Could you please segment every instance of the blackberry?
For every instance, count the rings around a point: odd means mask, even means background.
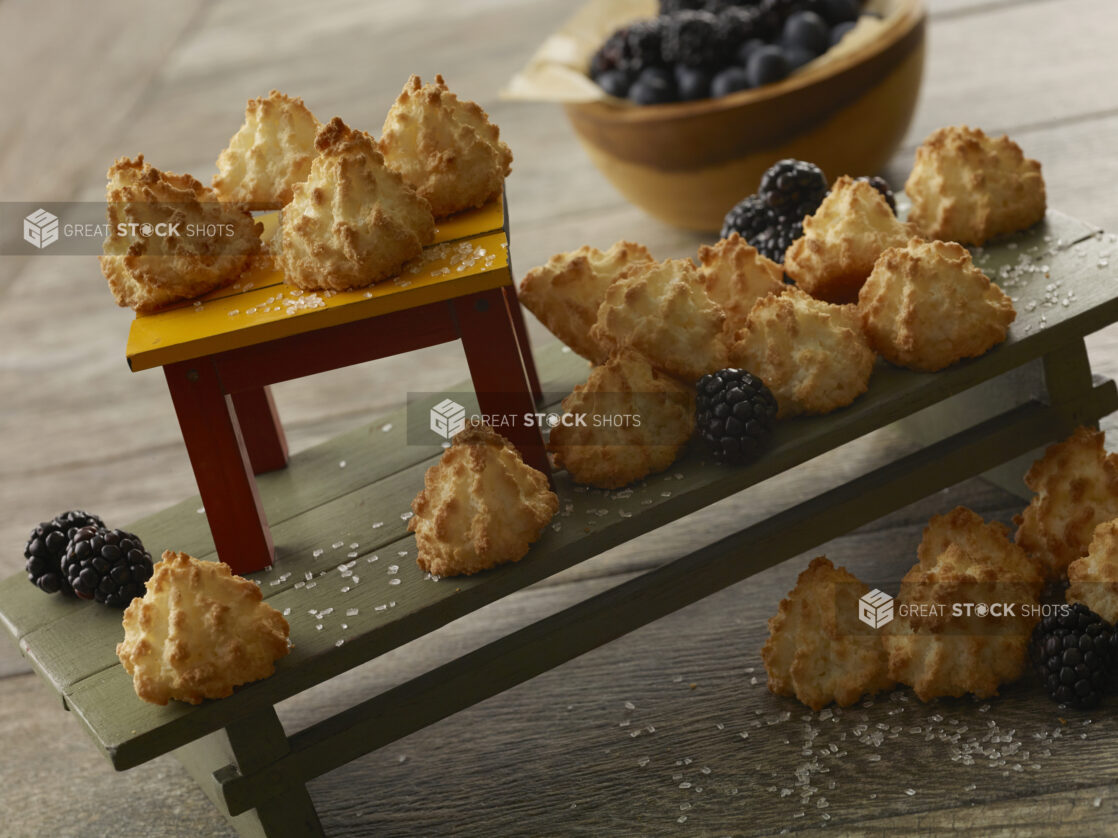
[[[628,45],[627,38],[628,28],[624,27],[617,30],[606,39],[591,58],[589,69],[589,74],[594,80],[604,73],[613,70],[624,70],[628,68]]]
[[[792,159],[784,159],[771,166],[762,176],[758,192],[772,209],[781,215],[798,216],[801,221],[803,215],[814,213],[828,191],[828,184],[821,169],[810,162]]]
[[[49,521],[40,523],[31,533],[25,549],[26,568],[30,581],[47,593],[61,592],[68,594],[72,593],[69,583],[61,572],[60,563],[73,534],[83,527],[92,525],[103,527],[103,521],[97,516],[78,510],[71,510],[58,515]]]
[[[662,46],[664,28],[660,18],[635,22],[617,30],[607,38],[590,60],[589,75],[601,84],[601,76],[618,70],[632,77],[648,67],[660,67],[664,64]]]
[[[724,369],[704,376],[697,382],[696,419],[697,430],[710,449],[716,460],[728,463],[742,463],[752,459],[758,453],[774,427],[778,406],[775,397],[759,378],[742,369]]]
[[[625,59],[628,63],[627,68],[633,72],[639,72],[646,68],[663,66],[664,60],[662,44],[664,29],[661,19],[656,19],[639,21],[630,25],[626,31],[626,44]]]
[[[136,535],[119,530],[109,530],[101,526],[87,526],[78,530],[71,539],[61,563],[61,570],[76,594],[83,599],[93,599],[108,606],[125,607],[135,597],[144,595],[146,582],[150,579],[153,571],[152,558]]]
[[[715,24],[716,28],[716,36],[720,44],[719,49],[720,57],[726,60],[735,60],[739,48],[748,41],[757,38],[759,28],[758,24],[759,12],[754,8],[732,7],[726,9],[717,15]]]
[[[1088,709],[1098,704],[1105,690],[1106,680],[1111,668],[1112,629],[1103,619],[1081,603],[1074,603],[1067,611],[1044,617],[1034,629],[1030,643],[1030,654],[1034,667],[1053,701],[1079,709]]]
[[[698,67],[721,66],[724,62],[724,44],[720,41],[716,16],[708,11],[682,11],[664,19],[666,23],[663,44],[663,58],[670,63]]]
[[[896,214],[896,205],[894,195],[888,183],[882,178],[878,176],[863,176],[856,179],[869,184],[880,193],[886,200],[891,210]]]
[[[707,4],[707,0],[660,0],[659,9],[661,15],[670,15],[681,11],[702,10],[706,8]]]
[[[775,262],[782,264],[785,252],[794,240],[802,236],[802,216],[795,219],[780,215],[771,208],[759,194],[748,197],[732,208],[725,218],[720,237],[725,238],[736,232],[763,255]]]

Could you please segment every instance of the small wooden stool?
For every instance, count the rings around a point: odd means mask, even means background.
[[[535,403],[542,395],[511,273],[503,197],[484,207],[441,221],[433,244],[401,276],[366,289],[344,292],[304,292],[284,283],[283,274],[270,268],[254,269],[238,282],[191,303],[133,320],[127,347],[128,362],[133,372],[162,365],[219,557],[239,575],[263,569],[273,563],[274,547],[254,475],[285,467],[288,445],[268,385],[458,339],[462,341],[481,413],[520,416],[535,412]],[[501,429],[529,464],[548,475],[549,467],[539,429],[520,422]],[[266,237],[275,230],[277,217],[264,217]]]

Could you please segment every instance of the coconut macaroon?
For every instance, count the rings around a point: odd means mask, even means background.
[[[609,286],[589,336],[610,353],[625,347],[631,348],[643,355],[656,367],[687,382],[694,382],[703,375],[727,366],[727,346],[722,332],[725,316],[722,309],[708,296],[693,262],[675,259],[657,263],[637,263]]]
[[[148,583],[145,596],[133,600],[122,617],[125,636],[115,651],[128,674],[132,675],[135,692],[144,701],[165,706],[171,698],[193,704],[230,695],[235,687],[270,676],[275,670],[275,661],[289,654],[288,623],[278,611],[263,602],[259,585],[233,574],[227,564],[202,561],[185,553],[165,551]]]
[[[863,327],[873,349],[895,365],[922,371],[937,371],[965,358],[980,356],[1005,339],[1016,314],[1010,298],[973,264],[971,254],[958,243],[937,241],[928,242],[915,238],[902,247],[891,248],[882,253],[859,294],[858,307]]]
[[[847,405],[867,390],[876,357],[864,336],[855,306],[830,304],[814,298],[796,288],[789,288],[783,294],[767,296],[757,301],[730,349],[730,362],[759,376],[777,398],[780,417],[788,417],[803,413],[822,414]]]
[[[457,434],[438,462],[426,471],[423,488],[412,502],[408,530],[416,534],[417,562],[422,570],[440,576],[467,575],[521,559],[558,510],[558,497],[549,489],[546,475],[525,464],[515,447],[486,424],[476,424]]]
[[[645,358],[630,349],[621,349],[605,363],[592,369],[588,379],[562,401],[564,413],[592,416],[638,416],[640,425],[598,424],[591,420],[585,427],[559,425],[551,430],[548,448],[554,455],[556,466],[568,470],[575,482],[605,489],[619,488],[667,468],[675,461],[694,431],[695,394],[693,389],[654,369]]]
[[[253,257],[260,249],[261,226],[243,206],[219,202],[215,194],[191,176],[162,171],[148,164],[140,154],[136,159],[119,158],[107,172],[107,215],[111,235],[104,240],[100,266],[118,305],[131,308],[140,313],[148,313],[173,303],[196,297],[233,282],[249,267]],[[228,235],[205,235],[208,230],[230,231]]]
[[[652,254],[643,245],[626,241],[618,241],[605,251],[589,246],[552,256],[546,264],[532,269],[522,278],[518,294],[520,302],[534,314],[551,332],[576,353],[595,363],[605,362],[608,354],[589,334],[609,285],[633,264],[653,262]]]
[[[1043,219],[1046,209],[1046,192],[1039,162],[1025,157],[1020,147],[1006,136],[991,138],[981,131],[964,126],[943,127],[932,133],[916,151],[914,166],[904,188],[912,202],[909,220],[924,237],[980,245],[994,236],[1027,228]]]
[[[985,566],[992,568],[1003,578],[1018,582],[1035,595],[1040,595],[1046,581],[1043,572],[1010,537],[1009,528],[998,520],[988,522],[967,507],[959,506],[948,513],[932,517],[924,530],[922,540],[918,548],[918,565],[925,571],[934,570],[941,557],[953,544],[971,557],[981,557]]]
[[[437,74],[434,82],[424,86],[418,76],[412,75],[386,117],[379,146],[388,165],[429,202],[436,217],[442,217],[466,209],[482,206],[500,194],[505,178],[511,170],[512,154],[508,146],[499,139],[499,130],[480,106],[471,101],[461,100],[448,89],[442,76]]]
[[[735,232],[713,245],[700,247],[698,254],[700,264],[699,275],[708,294],[722,309],[726,316],[723,329],[728,340],[743,326],[750,311],[757,300],[770,294],[781,294],[785,288],[782,267],[761,254]]]
[[[1082,603],[1111,624],[1118,622],[1118,520],[1112,520],[1100,524],[1096,527],[1086,555],[1072,562],[1066,570],[1070,584],[1066,592],[1067,603]]]
[[[849,706],[863,696],[890,689],[895,684],[888,674],[886,657],[881,635],[867,631],[858,621],[858,601],[870,588],[842,567],[837,568],[825,557],[816,557],[799,576],[795,587],[781,602],[777,614],[768,621],[770,636],[761,652],[770,691],[775,694],[793,696],[816,711],[833,702],[841,706]]]
[[[307,180],[294,186],[292,201],[284,208],[281,225],[282,241],[278,262],[288,282],[301,288],[341,290],[363,287],[398,274],[405,262],[419,255],[434,234],[434,222],[428,203],[387,166],[369,134],[349,128],[341,119],[336,117],[320,129],[315,141],[316,156]]]
[[[1025,670],[1029,638],[1039,612],[1040,576],[1025,552],[1008,540],[1006,529],[984,524],[979,516],[963,508],[931,520],[919,550],[920,560],[903,578],[898,600],[906,610],[885,627],[883,639],[888,656],[890,678],[912,687],[922,702],[945,696],[957,697],[970,693],[981,698],[996,695],[999,687],[1020,677]],[[1011,613],[989,607],[1006,603],[1016,604]],[[956,604],[971,604],[975,607],[954,612]]]
[[[1023,512],[1013,520],[1017,523],[1016,542],[1040,564],[1049,579],[1058,580],[1064,576],[1070,564],[1088,553],[1093,533],[1098,525],[1118,517],[1118,455],[1105,452],[1103,432],[1080,426],[1066,440],[1048,447],[1043,457],[1035,462],[1026,475],[1025,484],[1037,494]]]
[[[307,179],[315,153],[315,140],[320,124],[301,99],[289,97],[274,89],[265,97],[250,99],[246,106],[245,121],[216,161],[219,172],[212,180],[212,188],[222,200],[248,203],[255,209],[279,208],[291,201],[294,185]]]
[[[785,255],[784,270],[802,289],[816,298],[835,303],[848,303],[856,301],[860,289],[881,253],[888,248],[902,246],[915,234],[910,225],[898,220],[883,195],[868,183],[844,176],[837,180],[814,214],[803,219],[803,236],[792,243]]]

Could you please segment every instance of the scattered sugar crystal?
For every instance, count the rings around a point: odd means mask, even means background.
[[[350,608],[345,611],[347,617],[357,616],[359,613],[359,609],[355,608]]]
[[[205,511],[204,507],[200,507],[196,510],[197,514],[205,514]]]
[[[379,612],[380,611],[386,610],[388,606],[386,604],[383,604],[375,606],[374,610]]]
[[[347,593],[352,589],[348,586],[344,586],[339,590],[343,593]]]
[[[397,573],[399,569],[399,565],[393,564],[388,566],[387,571],[388,575],[393,575]]]
[[[345,641],[343,640],[345,639],[339,639],[335,641],[335,647],[339,647],[343,645]]]
[[[391,585],[399,585],[402,581],[398,578],[394,578],[389,581],[390,586]]]
[[[374,522],[372,525],[372,528],[375,529],[382,527],[384,524],[383,520],[378,522]]]
[[[332,544],[332,549],[336,549],[340,548],[344,546],[344,542],[342,541],[337,541]]]
[[[312,556],[316,558],[322,556],[324,552],[324,550],[320,548],[313,550]]]
[[[339,468],[340,468],[344,469],[347,465],[347,461],[343,460],[339,461]]]
[[[287,609],[286,607],[282,613],[285,617],[289,615],[290,615],[291,609],[289,606]]]
[[[380,430],[383,432],[390,432],[393,427],[392,423],[387,423],[382,426]]]
[[[413,517],[413,512],[409,511],[400,515],[401,520],[408,520]]]
[[[347,557],[352,558],[358,557],[358,553],[356,551],[352,551],[348,553],[347,552]]]

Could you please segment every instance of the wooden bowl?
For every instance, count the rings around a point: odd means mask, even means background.
[[[764,171],[779,159],[789,157],[816,162],[831,180],[843,174],[860,175],[877,173],[893,155],[911,123],[923,71],[926,15],[922,0],[899,0],[899,9],[876,36],[848,54],[779,83],[714,99],[658,106],[620,107],[602,103],[570,104],[565,107],[576,134],[592,161],[626,198],[654,216],[674,226],[701,231],[719,231],[726,212],[743,197],[754,192]]]

